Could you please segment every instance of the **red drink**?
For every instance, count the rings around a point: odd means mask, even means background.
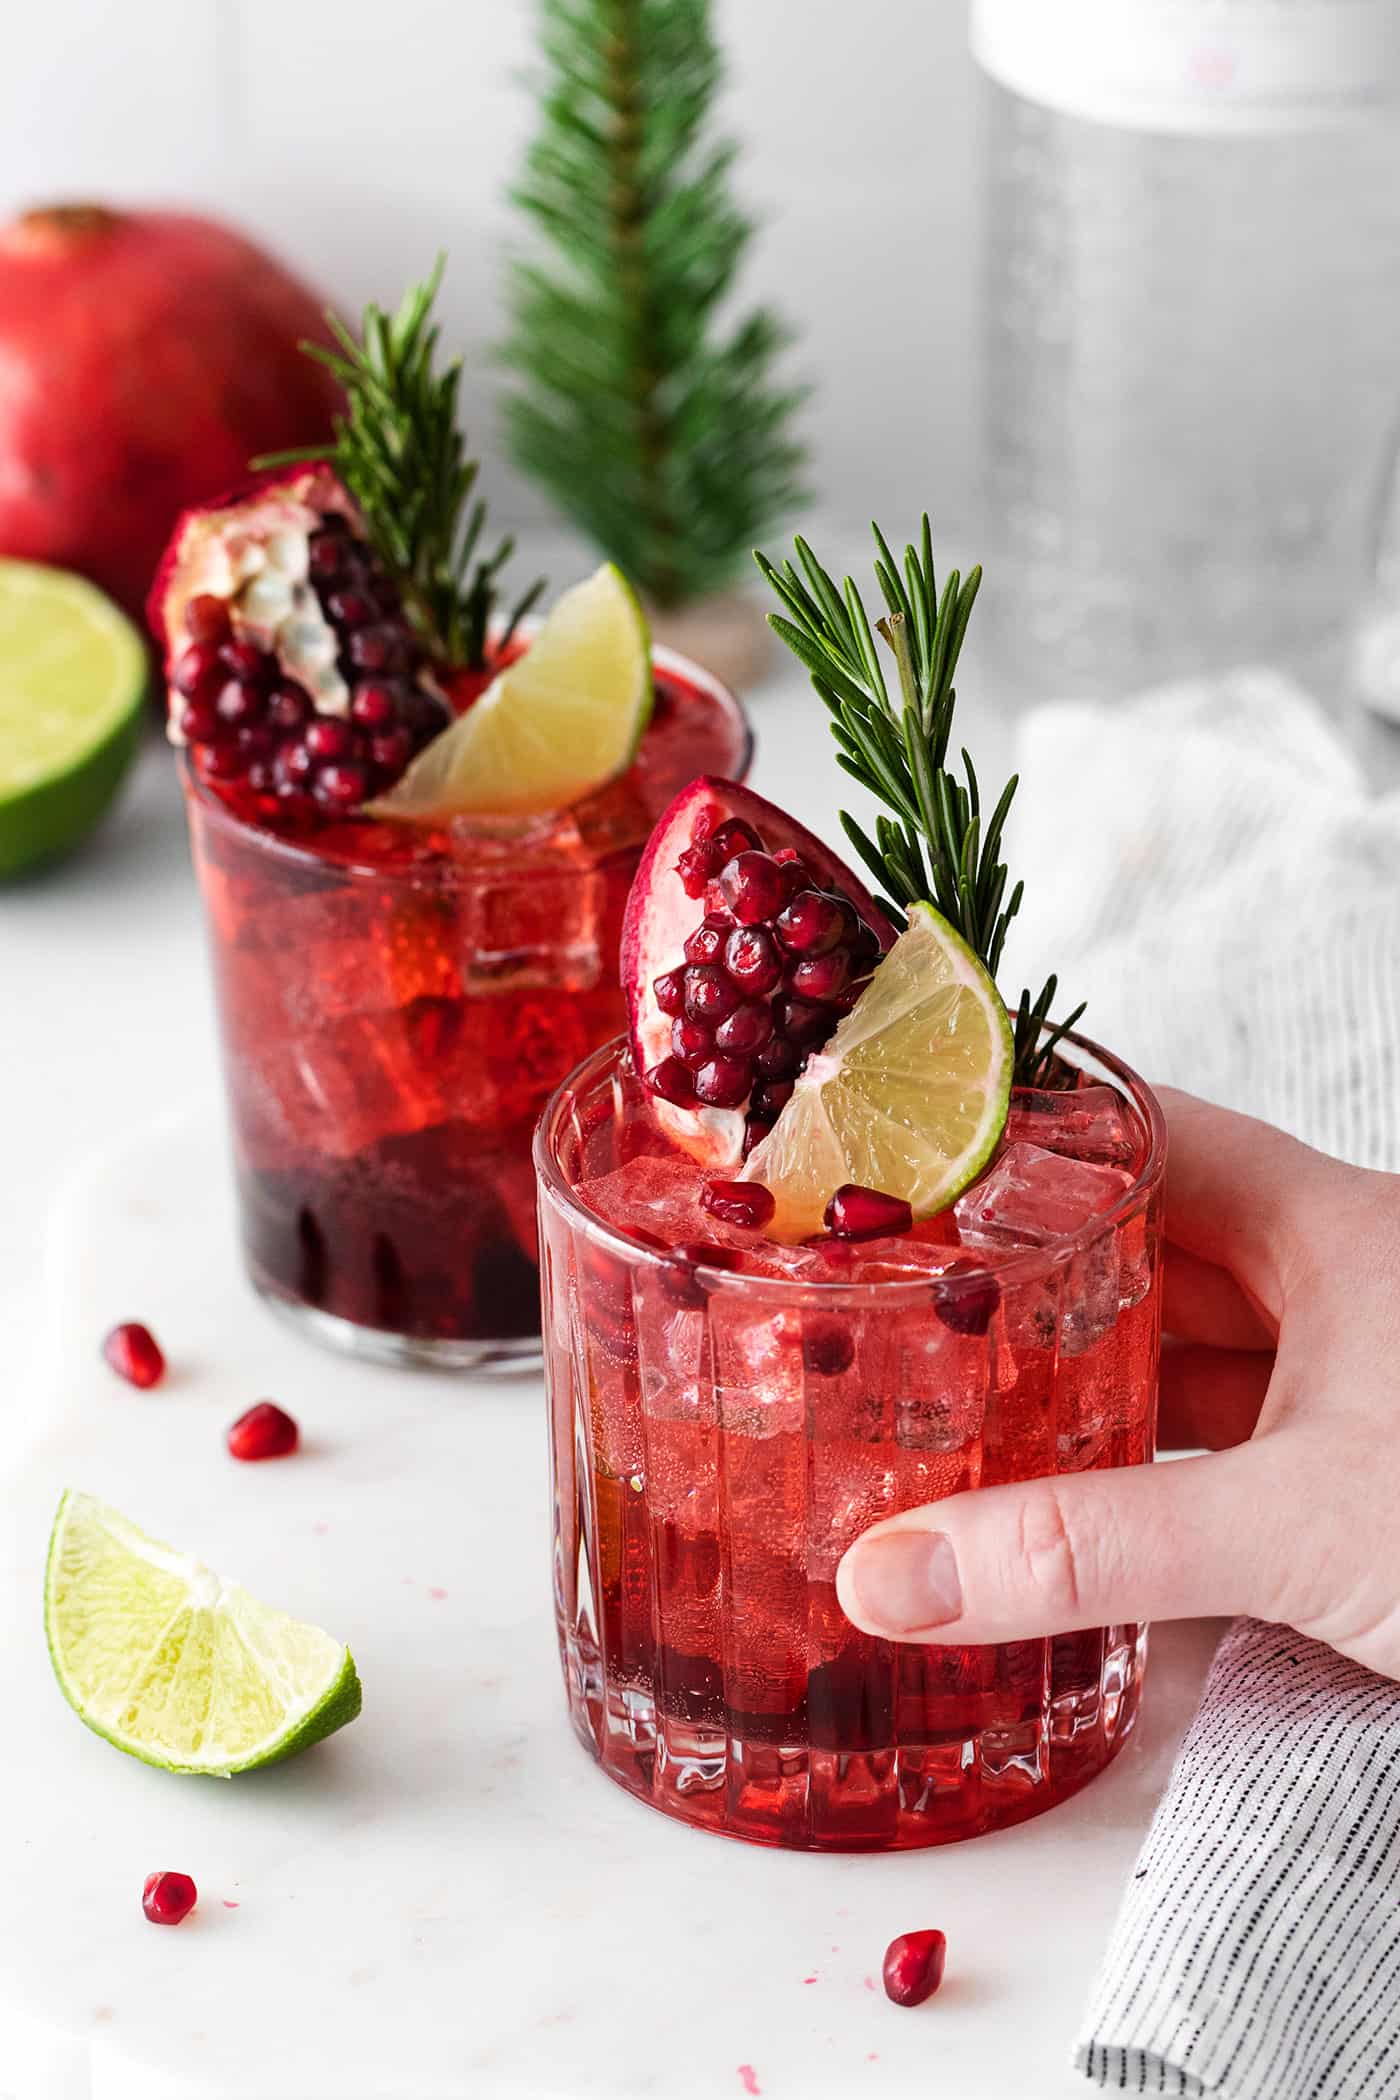
[[[326,824],[303,838],[277,837],[186,772],[192,843],[207,908],[230,1103],[245,1250],[253,1283],[270,1300],[330,1339],[369,1355],[459,1363],[532,1354],[538,1349],[539,1298],[530,1135],[543,1103],[570,1068],[623,1022],[616,952],[622,905],[656,814],[696,772],[744,773],[751,740],[737,703],[701,670],[658,651],[657,707],[632,769],[568,811],[535,819],[460,823],[445,831],[361,818]]]
[[[1053,1804],[1100,1771],[1124,1740],[1137,1712],[1145,1636],[1133,1625],[985,1648],[893,1645],[858,1634],[836,1604],[834,1573],[845,1548],[876,1518],[962,1489],[1055,1473],[1147,1462],[1152,1450],[1160,1321],[1158,1235],[1165,1129],[1152,1095],[1112,1058],[1079,1044],[1086,1086],[1071,1095],[1017,1094],[1004,1148],[952,1211],[902,1236],[832,1249],[781,1247],[700,1209],[705,1171],[670,1147],[619,1045],[595,1054],[554,1098],[537,1138],[556,1507],[556,1607],[570,1709],[579,1737],[613,1778],[668,1814],[756,1842],[825,1849],[888,1849],[941,1843],[1019,1820]]]

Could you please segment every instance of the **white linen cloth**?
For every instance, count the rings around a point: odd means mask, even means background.
[[[1400,794],[1372,796],[1356,759],[1303,692],[1271,672],[1241,671],[1218,681],[1167,688],[1113,709],[1058,703],[1026,718],[1019,755],[1025,801],[1010,857],[1028,880],[1014,963],[1060,973],[1058,1012],[1087,997],[1084,1028],[1145,1074],[1266,1118],[1331,1153],[1365,1165],[1400,1171]],[[1217,2100],[1400,2100],[1400,1689],[1286,1629],[1242,1619],[1226,1635],[1130,1884],[1080,2032],[1075,2067],[1101,2088]]]

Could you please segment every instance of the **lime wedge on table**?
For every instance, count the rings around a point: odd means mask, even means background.
[[[69,850],[94,827],[114,795],[137,748],[148,672],[146,649],[135,628],[104,595],[76,575],[26,562],[0,560],[0,877],[13,875]]]
[[[985,1166],[1007,1121],[1014,1046],[1009,1019],[989,974],[954,929],[928,905],[914,905],[905,931],[879,966],[866,991],[820,1052],[812,1057],[770,1134],[750,1156],[743,1178],[763,1182],[778,1200],[773,1231],[793,1240],[821,1230],[825,1205],[838,1186],[850,1182],[908,1199],[917,1218],[945,1209]]]
[[[60,1503],[50,1542],[44,1612],[51,1657],[63,1693],[87,1725],[120,1748],[152,1764],[183,1772],[228,1776],[284,1759],[333,1732],[360,1712],[361,1688],[350,1652],[324,1632],[259,1602],[194,1559],[148,1538],[119,1513],[86,1494],[68,1491]]]
[[[523,813],[565,807],[629,766],[652,710],[652,683],[648,629],[637,599],[619,569],[608,563],[560,598],[523,655],[501,672],[478,701],[418,755],[392,790],[369,806],[373,815],[413,821],[443,821],[455,815]]]

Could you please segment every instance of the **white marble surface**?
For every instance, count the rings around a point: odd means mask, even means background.
[[[238,1282],[216,1100],[208,1096],[111,1146],[62,1195],[49,1236],[42,1360],[24,1399],[36,1438],[0,1489],[0,1712],[6,1716],[5,1785],[0,1807],[0,2093],[8,2100],[555,2100],[729,2100],[937,2094],[956,2100],[1055,2100],[1081,2088],[1065,2069],[1072,2033],[1121,1888],[1198,1690],[1214,1629],[1167,1629],[1156,1638],[1143,1725],[1112,1770],[1073,1802],[1021,1829],[931,1854],[825,1859],[758,1850],[672,1825],[606,1783],[574,1741],[563,1714],[549,1604],[544,1418],[538,1381],[394,1375],[338,1362],[283,1330]],[[65,1483],[111,1498],[149,1528],[350,1642],[366,1685],[362,1719],[293,1765],[225,1784],[148,1770],[83,1730],[52,1684],[39,1618],[45,1531]],[[950,1935],[949,1979],[935,2003],[914,2013],[890,2007],[872,1984],[892,1934],[932,1923]],[[303,1452],[277,1465],[241,1468],[223,1454],[222,1428],[248,1402],[272,1394],[303,1423]],[[129,1313],[148,1318],[171,1354],[170,1379],[149,1395],[121,1385],[95,1357],[105,1324]],[[161,1866],[193,1873],[201,1906],[177,1933],[152,1930],[138,1909],[143,1876]]]
[[[297,1342],[255,1304],[235,1270],[199,923],[168,759],[154,747],[111,824],[68,866],[0,897],[0,1114],[5,1164],[0,1216],[0,1328],[7,1340],[6,1479],[0,1487],[0,1705],[7,1737],[0,1831],[0,2100],[425,2100],[474,2095],[744,2100],[746,2065],[766,2100],[927,2093],[953,2100],[1059,2100],[1079,2088],[1064,2068],[1072,2032],[1125,1876],[1199,1687],[1212,1630],[1170,1628],[1157,1636],[1142,1730],[1113,1771],[1070,1805],[1020,1830],[929,1855],[826,1860],[759,1852],[672,1826],[605,1784],[565,1725],[549,1618],[543,1426],[538,1383],[398,1378],[345,1365]],[[51,1508],[65,1481],[111,1497],[149,1526],[350,1641],[364,1670],[366,1713],[350,1732],[292,1767],[225,1786],[175,1779],[126,1760],[83,1730],[52,1687],[39,1626],[40,1569]],[[790,677],[757,697],[758,786],[831,834],[839,788],[814,700]],[[894,1932],[936,1922],[950,1933],[950,1980],[933,2007],[903,2014],[865,1988]],[[239,1470],[222,1456],[221,1429],[246,1403],[270,1393],[303,1420],[308,1448],[287,1465]],[[175,1376],[149,1397],[117,1385],[95,1359],[102,1329],[132,1315],[150,1320],[171,1350]],[[192,1871],[203,1890],[200,1913],[177,1933],[155,1933],[139,1916],[140,1882],[157,1865]],[[977,735],[989,776],[1010,739],[994,718]],[[153,1131],[152,1121],[203,1089],[202,1109]],[[46,1240],[45,1214],[62,1186],[61,1218]]]

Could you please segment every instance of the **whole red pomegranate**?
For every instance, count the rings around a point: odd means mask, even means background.
[[[301,339],[328,340],[321,301],[275,261],[232,230],[195,216],[81,204],[31,210],[0,230],[0,554],[52,563],[85,573],[138,617],[157,561],[179,513],[244,479],[252,455],[326,437],[341,395],[329,372],[297,349]]]

